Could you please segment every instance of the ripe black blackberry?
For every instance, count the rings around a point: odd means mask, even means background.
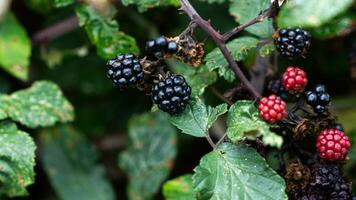
[[[142,81],[144,77],[144,73],[141,65],[140,62],[133,54],[129,53],[130,54],[120,54],[115,57],[117,58],[111,59],[106,63],[107,69],[107,77],[116,85],[120,87],[134,86]]]
[[[310,46],[311,38],[310,34],[306,31],[300,28],[295,28],[297,29],[281,29],[274,35],[274,39],[277,50],[284,56],[290,57],[291,58],[296,57],[303,54],[308,50]]]
[[[267,85],[267,89],[274,94],[275,94],[280,97],[284,100],[287,101],[291,96],[285,89],[282,84],[281,80],[277,79],[278,80],[273,80],[269,81]]]
[[[317,163],[318,164],[314,164],[311,169],[312,173],[313,181],[311,182],[317,186],[324,188],[328,188],[333,187],[334,184],[339,181],[343,179],[342,178],[341,172],[339,166],[335,164]]]
[[[146,42],[146,50],[151,53],[155,55],[157,57],[161,57],[165,55],[166,54],[173,54],[177,52],[178,50],[178,44],[174,41],[168,41],[166,37],[165,36],[161,36],[153,40],[150,40]]]
[[[310,105],[316,113],[320,114],[325,112],[327,109],[327,105],[330,103],[331,99],[330,95],[328,94],[325,86],[320,84],[317,84],[314,89],[305,93],[306,99],[306,103]]]
[[[351,185],[346,183],[344,180],[339,180],[341,181],[336,182],[333,186],[331,191],[328,196],[329,198],[327,199],[332,200],[349,200],[352,198],[351,189]]]
[[[182,75],[170,74],[165,79],[161,80],[153,86],[152,91],[152,99],[155,104],[157,104],[160,109],[172,115],[182,113],[190,99],[191,89]]]
[[[298,200],[325,200],[325,195],[324,191],[314,187],[310,186],[303,190],[300,190],[295,193],[294,194],[291,198],[291,199]]]

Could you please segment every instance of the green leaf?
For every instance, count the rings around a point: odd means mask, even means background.
[[[164,196],[166,200],[195,200],[195,194],[193,190],[192,176],[191,174],[187,174],[176,178],[172,180],[167,181],[163,186],[163,196]]]
[[[319,27],[329,21],[343,12],[351,6],[354,0],[321,0],[323,1],[317,0],[294,0],[292,1],[288,1],[281,9],[277,18],[277,21],[280,28],[299,27],[311,28],[315,27]]]
[[[274,44],[273,43],[269,43],[264,45],[259,49],[259,52],[260,56],[265,57],[271,55],[276,49]]]
[[[179,0],[121,0],[123,4],[123,5],[127,6],[131,4],[135,4],[137,5],[140,12],[143,12],[150,8],[152,8],[160,6],[176,6],[176,7],[180,5]]]
[[[119,161],[119,165],[129,177],[128,192],[129,199],[134,200],[147,200],[152,199],[154,194],[158,191],[163,181],[167,178],[170,171],[173,166],[173,161],[176,155],[177,148],[176,145],[176,130],[169,123],[167,115],[160,112],[148,113],[132,118],[129,122],[129,142],[126,150],[120,154]]]
[[[210,3],[210,4],[213,3],[222,3],[226,1],[224,0],[201,0],[199,1]]]
[[[340,35],[344,32],[348,30],[352,24],[352,22],[355,17],[350,14],[346,14],[348,15],[341,16],[336,18],[317,28],[312,29],[311,32],[312,36],[319,39],[327,39]]]
[[[239,142],[243,137],[252,138],[262,137],[264,144],[280,148],[283,142],[283,138],[271,131],[269,125],[265,122],[260,119],[259,112],[252,101],[245,100],[241,100],[232,105],[229,110],[227,120],[227,134],[230,139],[235,143]]]
[[[198,200],[216,200],[220,199],[239,200],[276,200],[287,199],[285,192],[285,182],[279,175],[268,166],[264,158],[263,158],[253,149],[244,144],[240,144],[236,146],[230,143],[223,143],[218,149],[211,152],[206,155],[200,160],[200,164],[194,170],[193,180],[194,190],[196,193]]]
[[[74,0],[54,0],[54,3],[55,7],[58,7],[56,8],[60,7],[64,7],[74,3]]]
[[[61,91],[59,87],[55,84],[51,82],[47,81],[38,81],[33,84],[30,88],[18,91],[8,96],[3,95],[0,99],[0,103],[4,105],[2,107],[8,116],[13,120],[31,128],[44,127],[53,125],[57,122],[68,122],[74,120],[74,113],[72,105],[66,100]]]
[[[0,194],[5,194],[11,197],[18,196],[23,196],[27,195],[26,187],[34,182],[35,151],[36,147],[34,142],[32,138],[26,133],[17,129],[16,124],[11,122],[6,121],[0,123],[0,158],[0,170],[1,168],[0,177],[1,186],[0,190]]]
[[[76,12],[79,19],[80,26],[84,27],[92,43],[96,45],[98,55],[103,58],[107,59],[115,57],[117,54],[130,52],[138,55],[139,50],[137,46],[134,38],[123,33],[119,31],[119,27],[117,22],[113,19],[115,12],[111,12],[106,16],[93,8],[89,5],[80,5],[76,7]]]
[[[237,61],[241,61],[247,58],[251,50],[257,49],[256,48],[259,40],[253,37],[245,36],[244,37],[240,37],[231,41],[227,44],[227,47],[230,52],[235,60]],[[216,48],[208,54],[206,56],[204,60],[206,61],[206,65],[210,71],[212,71],[218,68],[218,72],[219,76],[224,77],[224,79],[230,82],[232,82],[235,78],[235,76],[233,72],[228,66],[228,64],[220,50]]]
[[[209,129],[217,119],[221,115],[227,112],[227,104],[222,104],[215,107],[206,106],[200,99],[192,100],[187,106],[185,110],[182,114],[176,115],[171,117],[171,123],[181,130],[184,133],[197,137],[205,137]]]
[[[181,74],[184,76],[192,90],[192,97],[194,97],[202,95],[207,87],[212,84],[216,82],[217,78],[217,74],[213,71],[209,71],[205,65],[200,65],[197,69],[193,67],[183,63],[179,62],[175,62],[173,65],[176,73]]]
[[[105,171],[103,166],[97,163],[97,153],[93,146],[79,133],[69,126],[60,126],[54,128],[43,130],[41,133],[41,143],[43,148],[40,155],[43,166],[49,178],[51,184],[60,198],[64,200],[74,200],[78,199],[93,200],[114,200],[115,198],[114,190],[106,176]]]
[[[231,2],[229,10],[230,14],[234,16],[236,21],[240,24],[243,24],[253,19],[261,13],[261,12],[270,7],[270,1],[266,0],[239,0],[237,1],[231,0]],[[271,20],[265,19],[264,20],[264,21],[246,28],[245,30],[253,34],[263,38],[267,38],[271,37],[271,36],[274,31]]]
[[[25,30],[15,17],[11,12],[7,12],[3,18],[0,23],[0,66],[6,71],[15,77],[25,82],[28,78],[28,72],[29,60],[31,52],[31,44],[29,39]]]

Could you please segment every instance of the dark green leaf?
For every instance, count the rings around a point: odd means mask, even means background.
[[[210,4],[213,3],[222,3],[226,1],[224,0],[201,0],[199,1],[210,3]]]
[[[29,39],[25,30],[12,13],[8,11],[0,23],[0,66],[6,71],[15,77],[25,82],[28,78],[28,70],[29,60],[31,52],[31,44]]]
[[[278,24],[280,28],[299,27],[305,27],[307,28],[318,27],[324,24],[333,18],[337,16],[343,12],[351,6],[354,0],[321,0],[323,1],[317,0],[294,0],[292,1],[287,1],[279,13],[277,20]]]
[[[128,195],[131,200],[145,200],[152,199],[154,194],[159,190],[161,184],[167,177],[173,165],[173,161],[176,155],[176,130],[169,124],[168,117],[163,113],[158,112],[154,113],[148,113],[132,118],[129,123],[129,142],[127,150],[121,153],[119,159],[119,166],[125,171],[129,178]]]
[[[22,196],[27,195],[26,187],[34,182],[35,151],[36,147],[34,142],[32,138],[26,133],[17,129],[16,125],[14,123],[5,121],[0,123],[0,158],[0,168],[1,170],[0,175],[0,179],[1,185],[0,194],[5,194],[11,197],[18,196]]]
[[[235,78],[235,76],[233,72],[228,66],[228,64],[221,52],[218,48],[216,48],[208,54],[206,56],[204,60],[206,61],[206,65],[210,71],[212,71],[218,68],[218,72],[219,76],[224,77],[226,81],[232,82]],[[241,61],[247,58],[250,51],[255,49],[256,48],[259,40],[253,37],[245,36],[244,37],[240,37],[231,41],[227,44],[227,47],[232,55],[236,61]]]
[[[209,129],[217,119],[221,115],[227,112],[227,104],[222,104],[215,107],[206,106],[199,98],[195,100],[191,100],[184,112],[182,114],[176,115],[171,117],[171,123],[181,130],[184,133],[197,137],[205,137]]]
[[[72,0],[54,0],[54,3],[55,7],[64,7],[74,3],[76,1]]]
[[[200,160],[200,164],[194,169],[195,173],[193,179],[194,191],[196,192],[198,200],[222,199],[237,200],[276,200],[287,199],[285,192],[285,182],[279,175],[268,166],[264,158],[263,158],[253,149],[244,144],[240,144],[236,146],[230,143],[224,143],[216,150],[207,154]]]
[[[97,153],[93,146],[89,144],[87,140],[79,133],[69,126],[62,126],[44,130],[41,134],[41,141],[43,148],[41,154],[41,160],[51,183],[59,197],[64,200],[75,200],[79,199],[92,200],[115,200],[115,195],[113,189],[106,177],[105,172],[103,167],[97,163]]]
[[[276,49],[274,44],[272,43],[268,43],[270,44],[266,44],[262,46],[259,50],[259,54],[263,57],[265,57],[271,55]]]
[[[131,4],[135,4],[137,5],[140,12],[146,11],[147,9],[156,7],[161,6],[178,6],[180,5],[179,0],[121,0],[124,5],[127,6]]]
[[[336,18],[317,28],[312,29],[311,32],[312,36],[319,39],[326,39],[334,37],[340,35],[345,32],[347,32],[350,27],[352,24],[353,18],[356,18],[350,14],[347,15],[341,16]]]
[[[260,119],[259,112],[252,101],[242,100],[232,105],[229,110],[227,120],[227,127],[228,125],[227,133],[228,137],[235,143],[239,142],[243,137],[252,138],[262,137],[264,144],[276,147],[281,147],[283,142],[283,138],[271,131],[269,125],[265,122]]]
[[[96,45],[98,55],[105,59],[113,58],[120,53],[126,53],[130,52],[136,54],[139,52],[136,42],[134,38],[123,33],[119,31],[119,27],[117,22],[113,19],[115,12],[113,11],[106,16],[93,8],[89,5],[80,5],[76,8],[76,12],[79,19],[80,26],[84,27],[92,43]]]
[[[24,90],[20,90],[8,96],[3,95],[0,99],[1,107],[3,110],[11,119],[31,128],[44,127],[53,125],[57,122],[68,122],[74,120],[74,113],[72,105],[66,100],[61,91],[59,87],[55,84],[51,82],[47,81],[38,81],[33,84],[30,88]]]
[[[184,175],[168,181],[163,185],[163,194],[166,200],[195,200],[195,194],[193,190],[192,176],[191,174],[187,174],[185,175]]]
[[[261,12],[270,7],[270,2],[267,0],[240,0],[234,1],[232,0],[231,3],[230,8],[229,10],[230,14],[234,16],[236,21],[240,24],[243,24],[253,19],[261,13]],[[266,38],[271,37],[271,36],[274,31],[274,29],[270,20],[266,19],[264,19],[264,21],[246,28],[246,32],[247,31],[251,33],[260,37]]]

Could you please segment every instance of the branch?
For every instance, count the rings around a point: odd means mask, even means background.
[[[248,22],[232,29],[232,30],[228,32],[223,35],[223,39],[225,42],[227,41],[240,32],[248,27],[261,22],[266,18],[270,18],[274,19],[275,14],[277,9],[278,9],[278,1],[274,1],[269,8],[260,13],[257,17],[253,19]]]
[[[244,85],[251,95],[256,99],[260,98],[260,94],[258,92],[252,85],[243,73],[238,65],[230,53],[225,44],[225,42],[221,34],[216,31],[211,25],[210,23],[202,18],[192,6],[189,1],[190,0],[180,0],[181,4],[181,10],[183,10],[189,17],[192,21],[193,22],[197,24],[201,29],[208,34],[211,39],[215,42],[217,46],[220,50],[227,61],[229,65],[229,66]]]

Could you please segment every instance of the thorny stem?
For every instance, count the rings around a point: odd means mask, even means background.
[[[189,1],[190,0],[180,0],[181,4],[181,9],[188,15],[192,22],[196,23],[201,29],[208,34],[210,38],[214,41],[224,56],[228,63],[230,67],[234,72],[235,74],[246,87],[246,88],[251,94],[254,98],[254,99],[258,99],[260,98],[260,94],[258,92],[249,81],[243,73],[238,65],[235,61],[234,59],[227,48],[224,40],[222,35],[213,28],[210,23],[202,18],[192,6]]]

